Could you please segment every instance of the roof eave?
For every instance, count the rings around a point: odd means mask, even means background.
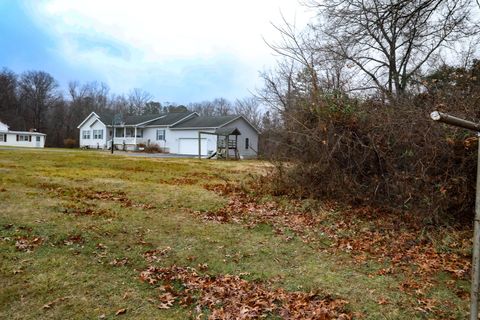
[[[249,121],[243,116],[241,115],[239,116],[234,119],[229,121],[221,126],[221,127],[226,126],[226,125],[239,119],[240,118],[241,118],[247,122],[247,124],[251,126],[257,133],[258,134],[260,134],[260,131]]]
[[[84,123],[89,120],[92,115],[95,115],[99,120],[100,118],[100,116],[94,112],[91,112],[85,119],[85,120],[80,123],[77,127],[77,129],[80,129],[81,125],[82,127]]]
[[[165,113],[164,115],[160,116],[156,118],[154,118],[150,120],[145,121],[137,124],[133,124],[133,126],[138,126],[143,125],[150,122],[166,117]]]

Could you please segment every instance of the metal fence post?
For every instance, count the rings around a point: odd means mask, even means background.
[[[480,124],[452,116],[436,111],[435,111],[430,114],[432,120],[474,131],[477,133],[477,142],[478,146],[477,161],[476,191],[475,204],[474,232],[473,241],[472,268],[471,283],[470,320],[478,320],[478,303],[480,279]]]
[[[478,300],[479,296],[480,274],[480,140],[477,140],[478,145],[477,166],[476,188],[475,207],[474,230],[473,247],[472,270],[472,278],[471,301],[471,307],[470,320],[478,320]],[[479,134],[477,132],[477,138],[480,138]]]

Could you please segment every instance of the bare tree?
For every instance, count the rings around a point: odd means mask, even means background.
[[[474,36],[478,31],[478,18],[475,22],[471,0],[400,0],[392,1],[370,0],[332,0],[323,2],[317,1],[309,1],[310,5],[320,10],[320,18],[323,22],[317,29],[319,33],[318,37],[325,37],[329,44],[328,48],[333,55],[346,60],[368,80],[365,87],[378,89],[384,94],[391,98],[402,94],[406,91],[410,81],[422,71],[422,67],[442,48],[446,48],[453,43],[461,39]]]
[[[49,109],[58,102],[60,96],[56,90],[58,85],[54,78],[48,73],[41,71],[27,71],[21,75],[19,83],[19,94],[21,103],[24,110],[29,111],[26,113],[27,119],[27,123],[35,128],[40,130],[45,128],[45,118]]]
[[[235,113],[243,116],[253,125],[257,128],[260,129],[262,125],[263,112],[262,112],[260,103],[258,98],[254,97],[248,97],[236,100],[234,106]]]
[[[133,88],[135,89],[131,90],[128,96],[129,106],[129,113],[133,115],[139,115],[143,113],[144,108],[145,108],[147,103],[153,99],[151,98],[153,98],[151,94],[143,90],[138,88]]]
[[[231,102],[224,98],[216,98],[210,101],[209,100],[200,102],[190,103],[186,108],[191,111],[196,112],[203,116],[221,116],[228,115],[233,113],[233,107]]]
[[[17,78],[16,74],[11,71],[7,69],[0,70],[0,120],[14,127],[19,126],[22,122],[16,93],[17,83]]]

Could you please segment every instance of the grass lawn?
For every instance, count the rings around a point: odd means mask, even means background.
[[[150,266],[165,267],[192,267],[212,275],[240,275],[249,282],[259,282],[272,289],[283,288],[288,291],[314,291],[325,297],[346,300],[345,312],[354,318],[375,319],[430,319],[439,318],[464,319],[468,313],[468,276],[455,277],[449,272],[428,273],[429,286],[402,290],[402,284],[417,279],[419,283],[424,279],[419,271],[378,272],[388,267],[385,261],[369,255],[357,260],[351,250],[328,250],[330,238],[321,229],[309,228],[308,235],[313,241],[307,243],[298,232],[289,232],[287,226],[280,234],[274,223],[247,224],[212,221],[203,218],[202,212],[215,212],[230,205],[229,197],[213,191],[208,187],[228,182],[240,184],[252,178],[252,174],[264,174],[266,164],[258,161],[225,162],[190,159],[149,159],[123,156],[93,151],[46,149],[42,150],[0,149],[0,319],[92,319],[103,318],[162,319],[183,319],[191,317],[195,303],[181,306],[177,303],[159,309],[159,287],[140,280],[140,274]],[[323,227],[342,212],[319,210],[318,215],[324,217]],[[372,227],[365,222],[357,222],[359,231]],[[148,252],[154,252],[159,256],[148,259]],[[257,200],[263,202],[273,200],[266,197]],[[442,241],[450,240],[445,234]]]

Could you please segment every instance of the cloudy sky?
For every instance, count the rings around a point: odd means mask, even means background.
[[[261,85],[258,72],[274,65],[275,57],[263,40],[275,41],[279,36],[270,23],[280,23],[282,13],[291,23],[295,20],[298,27],[304,26],[313,14],[295,0],[201,0],[128,1],[86,0],[70,1],[64,0],[26,1],[0,0],[0,67],[6,67],[18,73],[28,70],[43,70],[52,74],[64,88],[70,80],[106,82],[113,93],[126,93],[133,88],[141,88],[151,93],[157,101],[184,103],[220,97],[231,99],[248,95],[250,91]]]

